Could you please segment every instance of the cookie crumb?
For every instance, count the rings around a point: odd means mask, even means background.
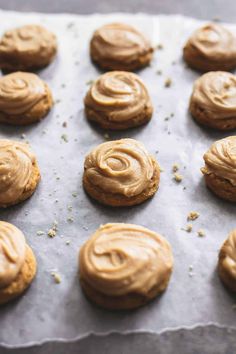
[[[191,231],[192,233],[193,225],[191,224],[187,224],[185,230],[185,231],[190,233]]]
[[[66,142],[67,143],[68,142],[68,138],[66,134],[62,134],[61,137],[62,141],[63,139],[65,143]]]
[[[70,240],[67,240],[66,243],[66,245],[70,245]]]
[[[172,167],[172,171],[175,172],[177,172],[179,169],[179,165],[176,163],[174,163]]]
[[[74,218],[73,217],[69,217],[68,216],[67,221],[72,223],[73,221],[74,223]]]
[[[62,125],[62,126],[66,128],[67,126],[67,122],[65,120]]]
[[[51,272],[51,274],[53,277],[56,284],[62,283],[61,282],[61,275],[60,277],[59,273],[55,272]]]
[[[78,194],[74,192],[73,191],[72,195],[75,199],[76,198]]]
[[[94,80],[89,80],[86,82],[86,86],[87,85],[91,86],[93,84]]]
[[[182,181],[183,177],[183,176],[177,173],[174,173],[174,178],[176,182],[180,183]]]
[[[37,233],[38,236],[44,235],[46,233],[44,231],[40,230],[38,230]]]
[[[58,225],[57,221],[54,221],[54,222],[52,226],[48,231],[47,235],[51,238],[54,238],[56,236],[58,229]]]
[[[158,45],[157,43],[156,49],[160,50],[164,49],[164,48],[163,44],[159,43]]]
[[[172,85],[172,81],[171,78],[167,78],[165,81],[164,85],[167,89],[168,88]]]
[[[191,211],[191,213],[190,211],[187,217],[187,220],[192,220],[193,221],[197,219],[200,215],[199,213],[195,211]]]
[[[197,232],[199,237],[204,237],[205,235],[205,231],[203,229],[199,229],[198,232]]]

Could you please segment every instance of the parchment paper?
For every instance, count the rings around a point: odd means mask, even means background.
[[[3,345],[18,346],[44,342],[49,340],[81,338],[91,333],[105,334],[112,331],[123,333],[142,330],[157,333],[170,329],[212,323],[228,327],[236,327],[236,314],[232,307],[236,300],[220,283],[216,271],[218,250],[231,229],[235,228],[235,218],[236,206],[219,200],[206,189],[200,170],[203,165],[202,155],[214,140],[227,136],[227,134],[212,132],[196,125],[188,113],[188,102],[193,82],[199,75],[187,68],[182,60],[182,47],[187,38],[202,22],[178,16],[125,15],[121,14],[85,16],[27,14],[13,13],[0,11],[0,35],[7,29],[29,23],[41,23],[56,33],[59,41],[59,52],[56,60],[47,68],[39,72],[40,77],[47,81],[52,90],[56,104],[48,117],[38,124],[23,128],[0,126],[0,138],[21,139],[23,133],[37,155],[42,175],[42,180],[35,194],[27,201],[15,207],[0,211],[1,219],[12,222],[24,232],[37,257],[38,263],[37,277],[27,293],[18,300],[0,309],[0,341]],[[150,37],[154,44],[163,44],[163,50],[157,50],[151,66],[139,72],[148,87],[155,108],[152,121],[144,127],[123,132],[109,133],[110,139],[131,137],[142,141],[148,150],[155,155],[164,171],[161,175],[160,189],[153,199],[137,207],[118,209],[104,208],[88,198],[83,191],[81,181],[84,157],[91,148],[104,141],[105,132],[94,127],[85,120],[83,109],[83,98],[88,88],[88,83],[100,74],[90,61],[88,50],[89,39],[96,27],[112,21],[123,21],[136,26]],[[87,301],[81,291],[77,275],[77,250],[100,225],[107,222],[128,222],[143,225],[164,235],[172,244],[175,260],[174,271],[167,292],[145,307],[133,312],[109,312],[98,308]],[[192,210],[200,212],[200,216],[193,224],[194,228],[192,234],[182,230],[187,224],[187,215]],[[177,162],[184,180],[179,184],[173,180],[172,166]],[[48,238],[47,231],[52,227],[54,220],[58,221],[58,231],[55,238]],[[56,284],[51,274],[53,270],[61,275],[61,284]],[[204,229],[207,236],[200,238],[197,234],[198,229]],[[172,85],[167,89],[164,84],[167,78],[172,78]],[[36,235],[39,230],[45,231],[44,235]],[[229,27],[236,32],[236,26]],[[67,122],[67,127],[63,127],[63,122]]]

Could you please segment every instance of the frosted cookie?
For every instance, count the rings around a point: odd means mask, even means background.
[[[218,269],[219,275],[222,281],[231,291],[236,292],[236,229],[234,229],[224,243],[221,248],[220,253],[219,251]]]
[[[209,23],[200,28],[194,32],[185,45],[183,51],[184,59],[191,68],[204,72],[217,70],[228,71],[236,67],[236,37],[228,30],[222,26],[218,24],[214,23]]]
[[[143,82],[136,74],[122,71],[113,71],[102,75],[93,83],[86,96],[84,102],[86,115],[88,119],[97,123],[103,128],[107,129],[120,130],[138,126],[148,122],[151,118],[153,110],[151,101],[147,90]]]
[[[19,296],[28,288],[35,276],[37,265],[33,251],[26,243],[25,238],[22,232],[12,224],[6,222],[0,221],[0,305],[4,304],[14,299]]]
[[[153,49],[148,39],[136,29],[129,25],[121,23],[113,23],[102,26],[94,32],[94,33],[90,43],[90,54],[93,61],[101,68],[107,70],[121,70],[132,71],[148,65],[152,59]]]
[[[223,199],[233,202],[236,202],[236,136],[232,136],[216,141],[204,155],[205,165],[201,170],[204,175],[206,184],[215,194]]]
[[[30,197],[34,192],[40,179],[40,174],[38,165],[34,153],[30,149],[27,144],[15,141],[2,139],[0,142],[0,207],[5,207],[16,204]]]
[[[12,125],[27,125],[40,120],[47,115],[53,104],[52,94],[47,84],[36,75],[31,73],[21,72],[16,72],[4,76],[0,78],[0,122]]]
[[[79,257],[79,273],[81,286],[88,298],[96,304],[105,308],[117,310],[122,309],[133,309],[144,305],[166,289],[172,272],[173,264],[173,257],[170,245],[166,239],[160,235],[142,226],[120,223],[102,225],[87,241],[80,250]]]
[[[197,122],[205,126],[221,130],[229,130],[236,129],[236,76],[227,72],[210,72],[203,75],[195,82],[190,102],[190,112]]]
[[[120,140],[106,142],[98,146],[89,153],[85,160],[84,167],[83,184],[86,191],[92,198],[103,204],[120,207],[136,205],[141,203],[153,196],[158,189],[160,176],[160,170],[157,162],[146,150],[143,144],[133,139],[122,139]]]
[[[27,25],[5,32],[0,41],[0,68],[7,71],[28,70],[40,68],[47,66],[54,58],[57,51],[57,43],[55,35],[43,27],[38,25]]]

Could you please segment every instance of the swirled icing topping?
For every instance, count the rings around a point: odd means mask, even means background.
[[[102,75],[95,81],[85,97],[85,105],[90,108],[103,114],[105,113],[109,120],[115,122],[119,122],[126,121],[138,116],[143,110],[145,106],[150,106],[151,104],[147,90],[143,82],[137,75],[129,72],[119,71],[112,71]]]
[[[27,25],[11,30],[7,31],[3,36],[0,43],[0,52],[8,53],[9,52],[33,54],[34,53],[40,53],[40,55],[44,54],[44,56],[50,55],[52,52],[56,51],[57,44],[56,43],[56,39],[55,35],[43,27],[38,25]]]
[[[26,245],[24,236],[22,232],[12,224],[6,222],[0,221],[0,288],[8,286],[17,276],[24,262],[25,258],[25,253]]]
[[[192,47],[199,52],[199,54],[212,60],[217,61],[222,59],[227,60],[227,58],[231,59],[232,57],[236,58],[236,39],[232,33],[222,26],[218,24],[213,23],[209,23],[194,32],[187,42],[186,46],[188,45]]]
[[[205,166],[203,169],[203,174],[209,174],[213,173],[217,176],[226,179],[234,186],[236,186],[236,136],[231,136],[226,138],[219,140],[213,143],[209,150],[204,154]]]
[[[80,257],[79,261],[80,269],[80,276],[90,285],[97,290],[107,295],[116,296],[124,295],[130,293],[147,294],[154,286],[161,285],[166,278],[170,275],[173,265],[173,260],[171,248],[168,242],[161,236],[143,227],[131,224],[115,223],[101,226],[95,233],[83,246],[80,251]]]
[[[221,249],[220,256],[223,254],[224,258],[222,262],[222,266],[227,273],[229,273],[235,280],[236,282],[236,229],[234,229],[230,234],[228,238]]]
[[[236,76],[232,74],[227,72],[220,72],[209,72],[203,75],[198,79],[196,81],[193,89],[192,100],[198,105],[202,108],[208,111],[213,112],[212,119],[226,119],[234,117],[236,120]]]
[[[0,204],[4,205],[13,202],[20,197],[23,193],[32,175],[33,170],[33,166],[36,162],[35,156],[30,150],[27,144],[19,142],[8,140],[0,140]]]
[[[106,142],[100,145],[90,152],[90,154],[86,157],[84,166],[86,178],[95,186],[96,186],[107,193],[120,194],[129,197],[137,195],[143,192],[149,185],[154,173],[154,167],[152,158],[145,149],[142,143],[132,139],[121,139],[121,140]]]
[[[99,58],[109,59],[117,61],[121,60],[124,61],[131,62],[137,59],[140,55],[144,55],[148,53],[153,51],[149,41],[137,30],[133,27],[129,25],[121,23],[111,23],[103,26],[96,30],[94,34],[92,39],[91,44],[93,48]]]
[[[33,106],[43,99],[44,99],[47,94],[45,85],[43,81],[36,75],[31,73],[20,72],[16,72],[11,74],[4,76],[0,78],[0,111],[9,114],[15,115],[24,113],[31,109]]]

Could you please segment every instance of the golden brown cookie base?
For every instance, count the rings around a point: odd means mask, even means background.
[[[133,118],[126,121],[118,122],[110,121],[109,119],[109,115],[106,114],[106,112],[99,112],[87,107],[85,107],[85,112],[88,120],[89,120],[96,123],[101,127],[104,129],[113,130],[124,130],[126,129],[140,126],[149,122],[152,116],[153,110],[151,103],[150,104],[145,106],[143,112],[142,112],[137,116]]]
[[[92,287],[84,280],[80,277],[80,283],[83,290],[88,299],[97,305],[110,310],[129,310],[137,308],[142,306],[154,299],[154,298],[165,290],[169,282],[171,271],[168,275],[167,273],[166,276],[162,283],[151,289],[150,292],[145,295],[140,294],[136,293],[131,293],[126,295],[120,296],[108,296],[98,291]]]
[[[153,54],[153,50],[151,50],[147,53],[139,56],[135,61],[128,62],[124,62],[112,60],[106,60],[103,58],[99,58],[94,52],[92,48],[90,50],[91,60],[99,67],[105,71],[115,70],[124,71],[134,71],[142,68],[149,65],[150,61],[152,60]]]
[[[4,123],[10,125],[20,125],[18,126],[28,125],[36,122],[39,121],[45,117],[51,108],[53,104],[53,100],[51,92],[47,84],[45,84],[46,93],[45,98],[41,100],[30,109],[30,110],[23,114],[17,115],[9,115],[3,112],[0,112],[0,123]]]
[[[22,294],[29,286],[34,278],[36,273],[37,265],[35,257],[33,252],[31,248],[27,245],[26,248],[26,258],[21,270],[17,277],[8,287],[0,289],[0,303],[1,305],[6,303],[14,299]]]
[[[140,194],[136,196],[128,197],[118,194],[106,193],[101,189],[91,184],[84,172],[83,179],[83,185],[85,190],[92,198],[96,200],[100,203],[106,205],[117,207],[131,206],[139,204],[152,197],[156,192],[159,186],[160,174],[160,170],[158,165],[155,159],[152,159],[154,167],[154,174],[152,179],[148,188]]]
[[[225,259],[227,256],[227,252],[225,252],[225,249],[227,249],[228,240],[226,240],[221,248],[219,255],[218,266],[218,273],[221,280],[226,287],[230,290],[234,292],[236,292],[236,279],[227,271],[223,265],[223,263]]]
[[[206,174],[204,175],[206,184],[211,191],[219,197],[225,200],[233,202],[236,202],[236,186],[234,186],[227,180],[219,177],[212,173],[210,174]]]
[[[210,60],[204,56],[200,56],[199,52],[194,49],[194,48],[190,46],[186,46],[184,49],[183,56],[186,63],[193,69],[201,72],[216,71],[229,71],[235,68],[236,66],[236,58],[232,58],[231,60],[228,59],[224,61],[223,60],[219,61],[215,60],[215,61]]]
[[[17,56],[15,53],[1,53],[0,51],[0,68],[3,72],[7,73],[19,71],[35,71],[44,68],[50,64],[53,60],[56,54],[57,50],[57,48],[52,48],[51,52],[46,56],[41,56],[37,53],[30,54],[30,53],[19,54],[19,52]]]
[[[40,180],[40,171],[37,162],[35,162],[34,166],[33,164],[33,169],[31,177],[29,180],[28,184],[27,184],[25,189],[20,197],[13,202],[5,204],[0,204],[0,208],[5,208],[9,206],[15,205],[29,198],[34,192]]]
[[[229,118],[225,119],[214,119],[213,114],[215,114],[202,108],[195,103],[191,98],[190,102],[190,106],[189,109],[194,119],[200,124],[207,127],[213,128],[218,130],[227,131],[231,130],[236,129],[236,116],[234,117]]]

